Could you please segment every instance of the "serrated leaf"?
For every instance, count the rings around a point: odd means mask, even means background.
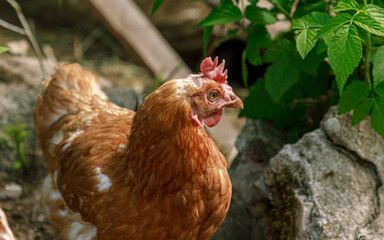
[[[376,20],[373,17],[369,15],[364,12],[359,12],[358,14],[354,16],[353,21],[353,23],[367,31],[371,32],[373,34],[380,36],[384,36],[384,27]]]
[[[246,7],[244,16],[253,23],[259,25],[264,25],[276,23],[277,19],[271,12],[266,9],[257,7],[257,6],[250,5]]]
[[[4,52],[6,52],[10,50],[11,48],[10,47],[0,46],[0,54]]]
[[[382,98],[378,98],[375,103],[373,107],[371,118],[371,125],[375,131],[379,133],[383,138],[384,136],[384,99]]]
[[[272,99],[276,102],[294,85],[298,82],[299,78],[300,72],[297,65],[297,61],[290,59],[282,58],[276,61],[272,65],[268,67],[264,76],[266,83],[266,90],[270,95]]]
[[[362,48],[361,41],[358,35],[357,28],[353,25],[344,25],[336,32],[334,37],[329,44],[328,51],[328,56],[331,66],[334,71],[340,94],[342,93],[344,86],[349,75],[351,75],[359,63],[362,55]]]
[[[153,15],[161,5],[162,4],[164,0],[156,0],[152,8],[151,15]]]
[[[365,6],[361,9],[365,12],[371,17],[378,22],[383,26],[384,24],[384,9],[376,5],[372,4],[369,4]]]
[[[334,12],[346,11],[350,10],[354,10],[358,11],[359,9],[359,4],[354,0],[342,0],[338,2],[336,8],[335,7]]]
[[[233,3],[231,0],[223,0],[216,8],[212,9],[212,10],[208,16],[196,25],[197,26],[210,26],[220,24],[229,23],[238,21],[243,17],[241,12],[239,8],[235,5]]]
[[[329,20],[330,18],[328,14],[327,13],[319,12],[312,12],[308,14],[305,15],[305,16],[293,20],[293,29],[301,29],[316,28],[320,28],[324,26]]]
[[[336,16],[329,21],[322,27],[318,33],[317,37],[323,37],[323,36],[334,32],[347,23],[351,22],[352,18],[352,17],[350,14],[342,13]]]
[[[362,102],[358,104],[356,108],[354,109],[353,114],[351,118],[351,125],[353,126],[359,124],[370,112],[375,102],[373,98],[367,98],[362,101]]]
[[[301,31],[296,40],[296,46],[299,53],[302,58],[304,59],[306,55],[310,52],[315,45],[317,40],[316,39],[317,30],[311,29],[305,29]]]
[[[268,32],[264,27],[259,26],[254,28],[248,33],[247,38],[246,57],[249,62],[253,65],[258,66],[262,64],[262,57],[261,59],[259,48],[264,47],[268,44],[270,40],[270,36]]]
[[[384,81],[384,45],[380,47],[379,47],[377,51],[374,56],[373,61],[373,67],[372,71],[373,79],[373,86],[375,87],[379,85],[380,83]]]
[[[378,84],[373,90],[378,96],[384,97],[384,82],[382,82]]]
[[[204,27],[203,42],[203,56],[206,56],[207,55],[207,51],[209,40],[212,34],[213,26],[206,26]]]
[[[338,113],[338,114],[342,114],[350,111],[354,108],[364,99],[369,95],[370,91],[369,87],[365,82],[359,81],[353,81],[352,83],[347,86],[345,91],[342,94],[339,102]]]

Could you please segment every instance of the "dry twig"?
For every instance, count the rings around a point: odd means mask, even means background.
[[[25,33],[30,41],[35,52],[38,58],[39,62],[42,72],[43,78],[47,77],[45,68],[43,60],[43,55],[41,50],[34,36],[24,15],[21,10],[20,5],[14,0],[7,0],[8,3],[14,8],[19,19],[23,27],[23,29]]]

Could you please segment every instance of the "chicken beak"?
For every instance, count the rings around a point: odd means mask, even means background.
[[[230,101],[228,101],[225,105],[226,108],[230,108],[243,109],[243,103],[241,99],[231,91],[232,92],[229,92]]]

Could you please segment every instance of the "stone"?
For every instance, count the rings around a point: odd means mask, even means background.
[[[20,198],[23,192],[23,189],[21,185],[14,183],[8,183],[10,184],[6,184],[2,190],[0,190],[0,200],[9,200],[7,199],[14,200]]]
[[[248,119],[236,143],[239,154],[234,160],[229,170],[233,191],[232,199],[229,211],[222,225],[217,232],[211,239],[217,240],[248,239],[259,239],[264,234],[266,219],[262,209],[260,206],[265,201],[255,190],[254,183],[263,177],[263,173],[267,166],[269,159],[276,154],[282,147],[284,143],[284,136],[281,132],[277,130],[269,123],[263,120],[256,120]]]
[[[320,128],[303,136],[297,143],[285,145],[281,151],[269,161],[269,165],[265,172],[265,177],[257,182],[256,186],[270,204],[267,214],[269,233],[269,237],[273,239],[338,239],[342,240],[362,239],[369,240],[384,239],[383,192],[382,184],[384,157],[384,139],[372,129],[370,123],[370,117],[366,118],[358,125],[352,127],[350,123],[351,113],[337,115],[337,107],[332,107],[325,116]]]

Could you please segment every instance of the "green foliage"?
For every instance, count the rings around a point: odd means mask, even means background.
[[[334,2],[316,1],[300,1],[292,15],[292,0],[269,0],[274,6],[270,11],[256,6],[257,0],[247,0],[250,4],[243,10],[229,0],[222,0],[218,7],[214,8],[208,16],[200,22],[198,26],[210,26],[238,21],[249,20],[250,25],[231,35],[245,34],[247,45],[242,55],[242,69],[243,81],[247,87],[248,72],[247,64],[258,66],[263,65],[267,67],[263,77],[256,82],[249,90],[249,95],[244,102],[245,107],[240,116],[270,120],[277,127],[286,129],[288,138],[292,141],[302,133],[315,127],[309,112],[307,102],[323,101],[323,105],[336,104],[340,97],[339,108],[339,115],[353,110],[351,124],[356,125],[371,113],[372,119],[372,127],[384,137],[384,10],[379,3],[351,0],[343,0]],[[277,22],[277,14],[284,14],[287,20],[291,21],[292,27],[289,32],[280,34],[276,39],[272,39],[264,26]],[[204,45],[209,41],[205,38]]]
[[[165,0],[156,0],[152,8],[151,15],[153,15],[157,10],[163,2]]]
[[[26,138],[30,135],[30,131],[26,130],[27,126],[24,124],[20,124],[17,120],[15,124],[16,125],[3,125],[2,129],[4,138],[0,138],[0,143],[5,144],[12,148],[16,153],[17,158],[15,162],[14,163],[14,168],[16,169],[29,167],[26,161],[26,157],[29,151],[25,143]]]
[[[0,47],[0,54],[6,52],[10,50],[10,48],[9,47],[1,46]]]
[[[245,107],[240,116],[270,120],[275,126],[286,130],[288,138],[293,141],[303,133],[317,126],[318,121],[314,121],[309,110],[312,103],[316,103],[325,106],[338,103],[339,99],[339,115],[353,110],[351,122],[355,126],[371,113],[372,127],[384,137],[384,6],[381,1],[372,1],[368,4],[366,0],[311,1],[299,1],[294,11],[292,7],[293,0],[269,0],[273,6],[272,10],[267,10],[256,5],[259,0],[248,0],[249,5],[243,8],[245,0],[234,1],[230,0],[221,0],[219,5],[211,11],[209,15],[196,25],[204,27],[203,50],[205,56],[213,25],[239,22],[239,30],[233,29],[229,30],[226,37],[215,44],[218,45],[236,36],[245,35],[247,45],[241,56],[243,82],[247,87],[248,71],[247,65],[259,66],[263,64],[266,68],[265,75],[249,88],[249,95],[245,101]],[[281,33],[273,40],[266,29],[266,25],[276,23],[278,14],[283,14],[292,25],[291,31],[285,33]]]
[[[222,0],[220,4],[215,8],[214,8],[208,16],[195,26],[212,26],[218,24],[230,23],[235,22],[240,20],[243,16],[240,10],[232,1],[233,0]]]

